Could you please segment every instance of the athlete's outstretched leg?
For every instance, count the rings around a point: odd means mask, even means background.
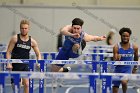
[[[67,67],[65,68],[61,66],[55,65],[53,64],[51,67],[51,71],[54,72],[68,72],[72,69],[69,67]]]

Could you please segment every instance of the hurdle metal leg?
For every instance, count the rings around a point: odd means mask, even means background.
[[[14,84],[14,92],[12,93],[20,93],[20,75],[18,74],[11,74],[12,78],[13,76]]]
[[[29,79],[29,93],[33,93],[33,89],[34,85],[33,87],[34,83],[34,80],[33,79]],[[34,63],[36,63],[36,61],[34,60],[30,60],[29,62],[29,66],[30,72],[33,72],[34,70]]]
[[[47,53],[43,53],[44,60],[45,59],[47,59],[49,54]]]
[[[40,79],[39,82],[39,93],[44,93],[44,79]],[[40,63],[40,72],[44,72],[44,60],[39,60],[38,63]]]
[[[50,53],[52,61],[53,60],[54,60],[56,56],[56,53]]]
[[[8,76],[4,73],[0,73],[0,93],[6,93],[5,90],[5,77]]]
[[[111,85],[112,83],[112,77],[111,76],[101,75],[100,77],[102,80],[102,93],[112,93]]]
[[[101,79],[102,80],[102,93],[107,93],[110,90],[111,91],[111,78],[108,76],[109,77],[106,76],[101,78],[101,73],[106,73],[107,72],[107,62],[97,62],[97,61],[96,62],[93,62],[93,64],[92,64],[92,71],[94,73],[97,72],[97,66],[99,64],[100,65],[100,71],[99,71],[99,74],[100,74],[99,76],[99,79]],[[100,56],[99,61],[103,61],[104,60],[104,56],[103,55],[95,55],[95,54],[92,55],[92,59],[94,61],[94,60],[97,60],[97,58],[95,57]],[[97,81],[96,80],[94,81],[95,85],[94,86],[95,88],[93,88],[95,90],[94,93],[96,93],[96,87],[95,87],[97,85]],[[108,79],[106,80],[106,79]],[[108,80],[108,81],[107,81]],[[109,88],[109,89],[108,89]]]
[[[96,93],[97,89],[96,91],[96,79],[99,77],[95,75],[90,75],[89,78],[89,93]]]

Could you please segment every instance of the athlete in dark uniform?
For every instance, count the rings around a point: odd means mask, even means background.
[[[56,58],[56,60],[68,60],[70,58],[75,58],[79,57],[81,53],[79,53],[81,48],[82,48],[81,45],[83,44],[87,44],[84,42],[95,41],[101,41],[106,39],[106,37],[104,36],[96,36],[90,35],[86,33],[83,30],[82,32],[82,27],[84,22],[83,20],[79,18],[75,18],[74,20],[73,18],[72,25],[68,25],[64,27],[60,30],[60,33],[63,35],[65,35],[65,39],[64,44],[62,48],[59,52]],[[61,64],[59,65],[52,65],[52,71],[59,72],[57,71],[62,72],[66,72],[69,70],[67,69],[62,67],[65,65],[61,65]]]
[[[20,34],[17,34],[17,42],[14,47],[11,54],[11,59],[29,59],[29,53],[31,49],[31,36],[29,36],[29,40],[27,41],[22,41],[20,38]],[[29,71],[29,67],[28,64],[24,63],[12,63],[13,68],[12,71]],[[11,83],[13,83],[13,79],[12,78]]]
[[[31,49],[31,47],[32,47],[35,53],[38,60],[42,59],[41,58],[41,55],[36,41],[28,35],[29,29],[29,21],[25,20],[22,20],[20,23],[20,34],[14,35],[11,39],[8,46],[6,53],[6,58],[8,59],[12,58],[10,59],[29,59],[29,53]],[[14,71],[29,71],[29,69],[28,64],[22,63],[13,63],[12,66],[9,62],[7,65],[7,67],[8,69]],[[24,86],[24,93],[29,93],[29,80],[26,78],[21,79],[24,81],[22,82]],[[12,82],[13,84],[13,79]]]

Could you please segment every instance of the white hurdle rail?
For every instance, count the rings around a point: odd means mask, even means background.
[[[98,61],[104,61],[104,57],[113,57],[113,54],[111,53],[88,53],[84,52],[86,53],[81,54],[86,57],[91,56],[91,60]],[[41,52],[42,58],[44,59],[53,59],[53,61],[58,53],[56,52]],[[5,59],[6,57],[6,52],[0,52],[0,57],[1,59]],[[32,55],[35,55],[35,53],[33,52],[29,53]],[[129,55],[127,54],[121,54],[124,55]],[[96,58],[99,57],[99,59]],[[139,56],[140,58],[140,53]],[[49,58],[49,57],[50,57],[51,58]],[[35,58],[34,57],[34,59],[35,59]]]
[[[93,73],[89,73],[93,75],[89,76],[89,77],[90,85],[89,83],[90,88],[90,92],[88,93],[97,93],[96,86],[96,79],[98,78],[103,80],[102,83],[103,83],[102,86],[102,93],[108,93],[106,92],[111,91],[111,83],[112,79],[111,75],[107,74],[109,73],[104,73],[107,72],[107,64],[118,65],[140,65],[140,62],[138,61],[129,61],[131,62],[125,61],[109,61],[111,62],[98,61],[78,60],[38,60],[38,63],[40,63],[40,73],[41,78],[39,84],[40,88],[39,86],[39,93],[44,93],[43,88],[44,90],[44,79],[46,76],[46,74],[44,78],[43,75],[45,74],[41,74],[41,73],[45,73],[44,70],[45,63],[46,64],[92,64],[93,68]],[[2,59],[1,58],[0,63],[6,63],[8,62],[13,63],[19,61],[19,63],[23,62],[24,63],[29,63],[30,68],[30,72],[33,73],[34,73],[33,70],[33,64],[36,63],[36,60],[18,59],[12,59],[8,60],[4,59]],[[28,93],[33,93],[33,80],[32,78],[34,78],[35,74],[32,74],[32,77],[30,80],[30,92]],[[98,73],[98,77],[97,75],[95,76],[91,76],[94,75],[95,75],[98,63],[100,65],[102,70]],[[20,77],[18,73],[18,75],[16,74],[11,74],[14,72],[12,72],[8,73],[13,75],[11,76],[18,78]],[[3,73],[3,72],[0,72],[0,77],[3,78],[8,74],[4,74]],[[1,80],[0,82],[3,87],[4,87],[3,82],[5,80],[0,79]],[[19,84],[19,82],[17,81],[14,83]],[[18,84],[15,88],[16,91],[17,89]],[[18,87],[18,91],[20,90]],[[16,92],[14,93],[18,93],[20,92]],[[62,77],[64,77],[63,74]],[[138,78],[140,77],[135,77]],[[0,92],[3,93],[5,92]],[[71,74],[70,72],[69,74]],[[116,73],[115,75],[117,75]],[[123,73],[122,75],[124,75]]]

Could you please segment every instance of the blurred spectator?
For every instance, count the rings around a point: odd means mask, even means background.
[[[62,34],[59,33],[57,39],[57,51],[59,51],[59,50],[63,45],[64,38]]]
[[[113,29],[111,29],[107,36],[107,37],[106,41],[107,45],[113,45],[113,37],[115,33],[115,30]]]
[[[108,34],[107,37],[106,41],[107,45],[110,45],[108,46],[113,45],[114,41],[113,43],[113,36],[114,36],[116,31],[114,30],[116,29],[111,29]],[[110,58],[106,57],[105,56],[104,60],[112,61],[113,59],[113,57],[108,57]],[[106,51],[108,52],[106,53],[112,53],[113,52],[112,49],[110,49]]]
[[[107,37],[106,41],[107,45],[112,46],[110,45],[114,45],[114,41],[113,38],[115,34],[116,30],[115,32],[115,29],[111,29],[108,34]],[[114,66],[110,65],[108,65],[108,72],[110,72],[111,74],[112,70],[113,68],[114,70]],[[113,61],[113,57],[105,57],[104,60],[107,61]],[[111,48],[107,50],[107,53],[113,53],[113,49]]]

